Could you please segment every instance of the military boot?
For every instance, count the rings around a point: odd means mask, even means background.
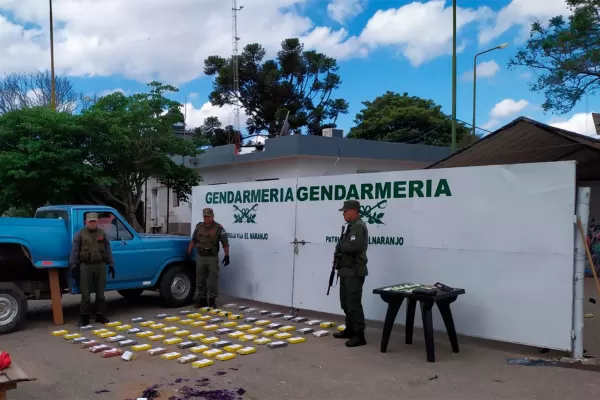
[[[80,327],[89,325],[90,321],[90,319],[88,315],[81,315],[78,323],[77,326]]]
[[[210,297],[208,300],[208,306],[214,309],[218,308],[217,307],[216,302],[216,297]]]
[[[111,321],[105,317],[105,316],[101,314],[97,314],[95,318],[95,321],[98,323],[105,324]]]
[[[364,334],[364,330],[363,332],[355,332],[353,336],[345,343],[346,347],[355,347],[362,346],[367,344]]]
[[[335,332],[333,335],[334,338],[339,339],[348,339],[352,338],[354,333],[353,332],[352,326],[348,324],[346,324],[346,328],[342,331]]]

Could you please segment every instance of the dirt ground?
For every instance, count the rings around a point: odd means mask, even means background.
[[[23,370],[37,380],[20,384],[18,389],[8,392],[9,400],[120,400],[141,398],[144,390],[157,385],[158,399],[272,400],[279,399],[393,399],[398,398],[459,400],[478,399],[591,399],[600,397],[600,376],[597,372],[546,366],[532,367],[507,365],[506,358],[550,356],[534,349],[460,337],[460,354],[452,353],[445,333],[436,333],[436,363],[426,363],[422,332],[416,331],[413,345],[405,345],[401,325],[393,332],[387,354],[380,354],[381,324],[370,323],[367,333],[368,346],[351,349],[345,348],[343,340],[336,340],[331,337],[318,338],[308,335],[307,342],[273,350],[257,345],[257,353],[227,361],[215,361],[215,365],[202,369],[194,369],[190,364],[184,365],[141,354],[129,363],[116,358],[106,359],[49,334],[52,330],[50,304],[45,302],[31,302],[28,324],[22,331],[0,337],[0,350],[8,351]],[[158,297],[152,293],[145,293],[139,300],[129,301],[111,293],[108,297],[109,318],[125,322],[136,316],[151,318],[162,312],[174,314],[181,309],[166,310],[160,307]],[[586,319],[585,346],[588,355],[600,355],[600,306],[586,302],[586,312],[596,314],[594,318]],[[66,296],[65,301],[66,330],[76,331],[78,296]],[[341,322],[339,318],[304,312],[304,316]],[[596,298],[593,280],[587,279],[586,286],[587,296]],[[232,299],[221,299],[250,306],[257,303]],[[284,312],[284,308],[262,305],[267,309]],[[190,330],[206,333],[198,327]],[[175,352],[176,346],[168,346]]]

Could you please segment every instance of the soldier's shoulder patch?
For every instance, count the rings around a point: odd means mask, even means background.
[[[226,232],[225,228],[220,224],[218,224],[218,228],[221,230],[221,234],[225,234]]]
[[[355,235],[351,235],[353,236],[350,236],[349,241],[352,241],[356,240],[356,236]]]

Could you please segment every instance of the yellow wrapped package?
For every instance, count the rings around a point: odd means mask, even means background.
[[[291,337],[293,338],[288,338],[287,341],[288,343],[293,344],[301,343],[306,342],[306,338],[304,337]]]
[[[53,336],[63,336],[69,333],[67,330],[55,330],[57,331],[52,331],[51,334]],[[92,331],[92,334],[96,335],[96,331]],[[105,329],[104,331],[106,331]]]
[[[268,325],[272,322],[269,320],[260,320],[255,322],[255,325],[259,326],[263,326]]]
[[[204,315],[206,316],[199,317],[198,320],[203,321],[207,321],[212,319],[212,316],[208,315]]]
[[[231,345],[225,346],[224,349],[229,352],[235,352],[240,349],[244,347],[243,346],[239,344],[233,344]]]
[[[219,326],[215,324],[210,324],[212,325],[206,325],[202,328],[207,331],[212,331],[220,328],[219,327]]]
[[[228,321],[230,322],[226,322],[222,323],[223,328],[224,327],[231,328],[237,326],[237,323],[233,321]]]
[[[201,338],[201,342],[205,344],[211,344],[216,342],[220,340],[219,339],[218,337],[207,337],[202,339]]]
[[[201,333],[197,333],[195,334],[190,334],[188,337],[188,339],[194,341],[199,340],[205,338],[205,335]]]
[[[167,345],[172,345],[177,344],[182,342],[184,340],[180,337],[174,337],[176,338],[172,338],[166,339],[162,342]]]
[[[320,322],[320,327],[324,329],[330,328],[335,326],[335,323],[331,322],[322,322],[321,324]]]
[[[219,309],[218,309],[210,309],[208,312],[209,314],[214,315],[219,315],[217,314],[223,311]]]
[[[210,349],[208,346],[204,345],[199,345],[201,346],[197,346],[190,348],[190,352],[195,354],[202,353]]]
[[[279,327],[279,331],[284,332],[290,332],[296,330],[296,327],[291,325],[286,325],[288,326],[284,326],[280,328]]]
[[[268,338],[262,337],[264,338],[261,338],[254,340],[254,344],[261,345],[265,345],[271,342],[272,340]]]
[[[167,325],[163,323],[156,323],[149,326],[152,329],[160,329],[165,327]]]
[[[227,317],[231,320],[235,320],[242,319],[243,317],[242,315],[238,314],[232,314]]]
[[[262,332],[262,335],[268,337],[272,336],[278,333],[278,331],[276,330],[269,330]]]
[[[119,321],[113,321],[115,322],[110,322],[105,324],[105,326],[110,327],[116,327],[121,325],[123,324]]]
[[[162,331],[166,333],[171,333],[179,330],[179,328],[175,326],[171,326],[163,328],[162,327]]]
[[[181,318],[178,316],[169,316],[171,317],[166,317],[164,320],[167,322],[172,322],[179,321]]]
[[[346,328],[346,326],[344,325],[339,325],[337,328],[338,331],[344,331]]]
[[[114,332],[108,331],[110,332],[104,332],[99,335],[100,337],[105,339],[106,338],[113,337],[111,336],[116,336],[116,333]]]
[[[257,336],[255,335],[243,335],[238,338],[238,340],[245,342],[247,341],[251,341],[257,338]]]
[[[241,331],[244,331],[252,328],[252,325],[246,324],[242,324],[244,325],[240,325],[235,328],[239,330]]]
[[[77,333],[70,333],[72,334],[67,334],[63,335],[63,338],[66,340],[70,340],[78,338],[82,336],[81,334]]]
[[[149,336],[148,339],[149,340],[153,341],[157,341],[165,339],[166,336],[162,334],[158,334],[158,335]]]
[[[215,363],[214,362],[212,359],[201,359],[203,360],[199,360],[192,363],[192,366],[195,368],[203,368],[211,365]]]
[[[241,355],[248,355],[256,352],[256,349],[253,347],[244,347],[244,348],[237,350],[237,353]]]
[[[132,328],[132,325],[127,324],[125,325],[121,325],[116,327],[115,329],[118,331],[125,331]]]
[[[172,360],[181,357],[181,354],[177,352],[170,352],[161,355],[160,358],[164,360]]]
[[[148,327],[156,323],[153,321],[143,321],[145,322],[141,322],[139,325],[143,327]]]
[[[100,329],[94,330],[91,331],[92,334],[97,336],[101,334],[102,333],[109,332],[109,330],[104,328]]]
[[[236,357],[236,354],[227,352],[227,353],[220,354],[215,357],[217,359],[221,361],[225,361],[233,359]]]
[[[132,350],[137,351],[135,352],[143,351],[151,349],[152,346],[149,344],[138,344],[140,345],[136,345],[132,346]]]
[[[173,332],[173,335],[180,337],[187,336],[191,334],[191,331],[187,330],[181,330]]]
[[[235,339],[236,338],[240,337],[244,335],[244,332],[240,331],[236,331],[228,334],[228,336]]]
[[[185,320],[180,320],[179,323],[183,325],[189,325],[194,322],[196,322],[192,319],[183,319]]]
[[[202,315],[199,313],[189,313],[191,314],[187,314],[186,317],[190,319],[196,319],[200,317]]]
[[[212,349],[204,352],[202,354],[207,357],[214,357],[222,353],[222,350],[218,349]]]
[[[231,313],[230,311],[222,311],[218,313],[218,316],[223,317],[227,317],[232,314]]]
[[[213,308],[209,307],[203,307],[199,309],[201,310],[199,311],[204,312],[208,312]]]
[[[292,333],[282,332],[274,335],[275,338],[279,340],[287,339],[288,338],[292,337]]]
[[[207,324],[206,321],[196,321],[192,323],[191,322],[190,326],[195,327],[201,327],[206,325]]]
[[[154,332],[150,331],[141,331],[143,332],[136,333],[136,337],[143,338],[148,337],[154,335]]]
[[[264,331],[264,328],[260,327],[256,327],[248,330],[246,331],[250,334],[258,334]]]

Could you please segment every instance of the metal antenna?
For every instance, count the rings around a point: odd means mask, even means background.
[[[234,121],[233,125],[236,144],[236,148],[239,146],[237,132],[240,132],[240,112],[239,97],[240,93],[239,86],[239,73],[238,50],[238,43],[240,39],[238,35],[237,22],[237,12],[243,9],[243,6],[237,7],[237,0],[232,0],[232,59],[233,79],[234,105],[233,103],[234,113]]]

